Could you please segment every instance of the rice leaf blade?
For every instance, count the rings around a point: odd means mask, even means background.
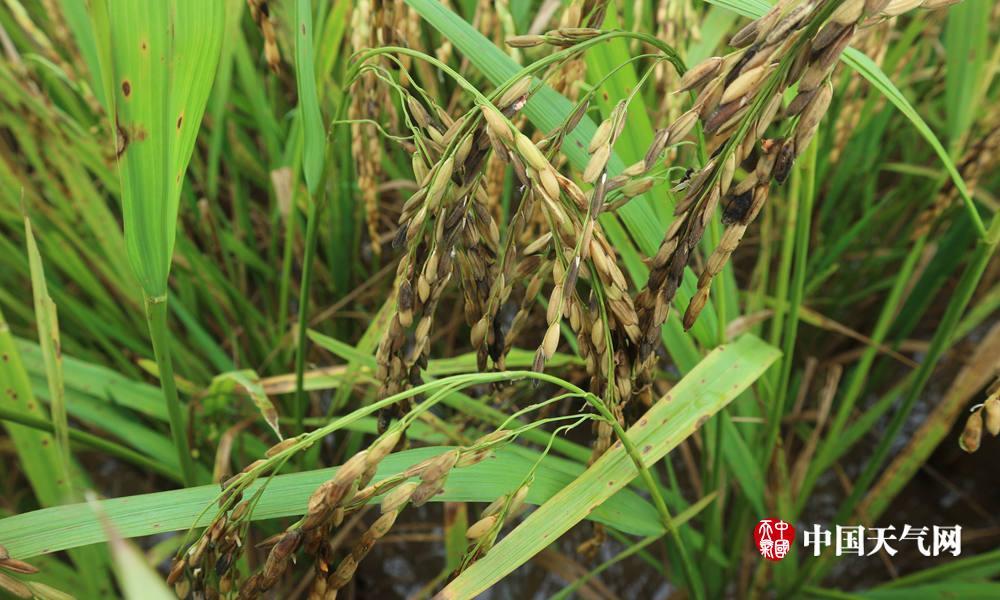
[[[207,391],[207,395],[224,394],[229,394],[238,386],[244,390],[267,423],[275,433],[280,441],[282,437],[278,423],[278,413],[261,384],[258,374],[250,369],[222,373],[216,377]]]
[[[723,408],[743,390],[752,384],[778,357],[778,351],[757,338],[747,335],[732,344],[718,348],[707,356],[627,432],[635,445],[642,449],[642,459],[647,464],[654,464],[698,428],[703,421]],[[438,596],[443,600],[471,598],[484,591],[551,543],[639,474],[621,444],[616,444],[583,474],[528,517],[484,556],[450,583]],[[701,374],[712,374],[707,383]]]
[[[196,520],[206,506],[214,502],[219,492],[217,484],[99,501],[100,506],[122,537],[129,538],[206,525],[213,515],[207,514]],[[0,519],[0,538],[12,554],[22,558],[107,541],[107,533],[95,519],[91,507],[86,504],[73,504],[35,511]],[[444,491],[431,501],[490,502],[519,484],[535,461],[512,450],[500,449],[492,459],[466,468],[458,469],[449,475]],[[336,467],[274,477],[251,516],[255,521],[303,514],[310,494],[336,472]],[[631,534],[652,535],[662,532],[653,507],[634,492],[623,489],[593,513],[592,519]],[[541,504],[576,477],[563,469],[549,466],[550,459],[544,459],[527,498],[531,504]],[[448,447],[425,447],[392,454],[380,465],[375,481],[400,472],[422,460],[445,452]],[[252,494],[261,482],[257,482],[247,493]],[[577,474],[584,470],[579,465]]]
[[[58,450],[52,435],[17,425],[5,423],[7,430],[13,442],[25,474],[39,502],[44,506],[60,505],[69,495],[69,482],[64,478],[54,478],[50,474],[61,472],[61,461]],[[0,384],[5,406],[20,413],[47,421],[49,417],[40,403],[35,401],[31,385],[8,325],[0,311]]]
[[[945,36],[946,58],[945,96],[947,111],[947,134],[952,147],[956,147],[967,133],[972,123],[979,100],[978,88],[982,83],[989,47],[989,29],[992,4],[989,0],[965,0],[949,10]]]
[[[117,532],[114,526],[100,508],[92,495],[89,502],[109,541],[114,569],[119,585],[126,600],[169,600],[175,597],[154,569],[148,564],[140,550],[134,545],[124,540]]]
[[[68,477],[53,477],[52,473],[61,473],[62,460],[52,434],[5,420],[4,425],[17,453],[19,464],[41,506],[54,507],[60,505],[70,494],[70,482]],[[8,325],[0,309],[0,392],[3,396],[5,407],[31,418],[48,423],[49,419],[44,408],[34,398],[30,381],[25,371]],[[104,568],[105,555],[96,548],[71,551],[70,556],[80,573],[87,587],[87,592],[93,597],[104,597],[100,589],[108,590],[107,573]],[[8,547],[11,541],[4,535],[0,535],[3,544]],[[11,556],[20,557],[16,552]]]
[[[300,129],[303,136],[303,173],[310,194],[317,193],[323,167],[325,148],[325,132],[319,106],[314,63],[312,3],[310,0],[296,0],[295,16],[296,20],[295,33],[296,80],[301,114]]]
[[[68,431],[57,309],[48,292],[41,256],[32,229],[30,218],[26,214],[24,218],[25,231],[36,319],[38,326],[39,345],[43,358],[49,394],[50,407],[60,465],[60,471],[71,493],[74,487],[73,483]]]

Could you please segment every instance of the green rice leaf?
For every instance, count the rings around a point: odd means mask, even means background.
[[[61,472],[62,461],[52,434],[26,426],[5,421],[4,425],[16,451],[19,465],[41,506],[57,506],[68,497],[71,489],[68,476],[52,476]],[[49,418],[43,406],[36,400],[9,327],[0,310],[0,398],[3,398],[4,407],[34,419],[48,422]],[[108,589],[104,584],[107,574],[104,565],[105,556],[97,550],[77,550],[69,554],[81,574],[87,589],[83,591],[93,597],[103,597]],[[9,548],[11,539],[0,533],[0,543]],[[18,554],[12,551],[12,557],[23,558]]]
[[[123,540],[96,501],[92,497],[90,503],[110,543],[114,571],[125,600],[171,600],[175,597],[157,573],[147,562],[139,549],[135,545]]]
[[[971,581],[991,579],[1000,575],[1000,549],[949,561],[943,564],[912,573],[893,580],[883,585],[878,586],[878,590],[899,589],[912,589],[920,584],[949,581]]]
[[[108,106],[105,87],[102,83],[101,69],[93,25],[88,17],[86,4],[75,0],[61,0],[62,14],[75,39],[78,48],[90,73],[94,93],[101,104],[106,110]]]
[[[296,79],[301,117],[301,129],[304,141],[303,154],[303,172],[310,195],[315,194],[318,189],[324,162],[325,140],[325,133],[319,106],[314,62],[312,2],[308,0],[296,0],[295,19],[295,53]]]
[[[267,423],[272,429],[280,440],[282,436],[278,424],[278,412],[266,393],[256,372],[250,369],[222,373],[215,377],[207,392],[208,395],[232,394],[239,386],[248,395]]]
[[[53,436],[27,427],[4,422],[18,456],[21,467],[40,503],[45,506],[58,505],[69,496],[69,485],[65,477],[53,477],[53,473],[61,472],[61,461]],[[35,401],[31,385],[8,325],[0,311],[0,395],[6,408],[48,422],[49,416],[42,405]]]
[[[700,427],[702,423],[724,407],[761,376],[780,354],[777,350],[754,336],[746,335],[734,343],[719,347],[708,355],[666,395],[657,402],[627,433],[640,452],[645,465],[653,465]],[[449,584],[437,597],[441,600],[474,598],[555,541],[638,475],[638,470],[619,440],[581,475],[533,513],[483,557]]]
[[[162,400],[162,394],[157,388],[145,383],[133,380],[105,367],[66,355],[62,357],[65,387],[68,394],[86,395],[97,401],[126,408],[152,420],[167,421],[167,412]],[[25,369],[33,378],[44,377],[45,372],[44,357],[40,347],[36,344],[20,338],[14,338],[14,344],[20,354]]]
[[[43,357],[56,443],[62,476],[72,490],[70,451],[66,408],[57,310],[54,302],[48,292],[42,260],[33,232],[29,216],[25,215],[24,220],[26,241],[40,349]]]
[[[149,2],[145,0],[104,0],[94,2],[94,20],[104,59],[105,91],[114,108],[111,118],[115,137],[121,183],[126,245],[131,264],[146,295],[155,298],[165,296],[175,238],[180,191],[218,63],[224,27],[223,3],[180,0],[173,2]]]
[[[947,583],[937,583],[898,589],[878,589],[866,591],[860,594],[861,598],[868,600],[908,600],[916,598],[995,598],[1000,596],[1000,583],[990,582],[966,583],[949,582]]]
[[[965,0],[949,10],[945,38],[946,53],[945,92],[947,111],[947,131],[949,140],[953,147],[962,140],[972,124],[980,98],[979,88],[983,83],[984,69],[990,47],[989,38],[990,14],[995,4],[990,0]]]
[[[187,529],[208,524],[212,516],[212,505],[219,493],[218,484],[98,501],[98,505],[122,537],[129,538]],[[92,507],[84,503],[39,510],[0,519],[0,539],[12,555],[22,559],[109,540],[108,533],[95,517]],[[502,448],[490,459],[466,468],[456,469],[449,475],[443,493],[434,497],[433,501],[490,502],[519,485],[535,461],[511,448]],[[335,475],[336,467],[276,476],[267,486],[252,514],[254,520],[303,515],[309,497],[315,488]],[[633,491],[621,490],[590,515],[591,519],[634,535],[654,535],[662,532],[654,508]],[[584,469],[577,465],[574,473],[567,473],[565,463],[556,467],[546,457],[537,472],[526,502],[541,504],[567,485]],[[376,481],[398,473],[425,459],[446,452],[447,447],[426,447],[390,454],[379,466]],[[245,493],[250,497],[261,483],[257,482]]]

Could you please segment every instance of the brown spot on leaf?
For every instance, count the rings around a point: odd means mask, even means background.
[[[123,80],[121,85],[123,94],[127,99],[131,93],[131,83],[127,80]]]
[[[116,119],[117,140],[116,153],[116,159],[120,159],[127,147],[129,142],[129,137],[126,131]]]
[[[176,127],[179,131],[181,129],[183,121],[183,114],[182,114],[180,115],[179,115],[176,123]]]
[[[140,142],[144,140],[148,137],[148,132],[142,127],[138,125],[127,127],[122,126],[121,122],[116,117],[116,127],[117,133],[116,140],[117,144],[116,149],[116,159],[120,159],[131,142]]]

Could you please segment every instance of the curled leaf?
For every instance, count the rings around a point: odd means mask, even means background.
[[[215,377],[208,390],[208,395],[222,395],[240,391],[248,395],[267,423],[274,430],[280,441],[282,437],[278,422],[278,412],[265,391],[258,374],[250,369],[222,373]]]

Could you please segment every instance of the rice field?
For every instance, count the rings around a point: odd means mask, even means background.
[[[994,459],[1000,433],[1000,182],[996,174],[1000,144],[1000,6],[988,0],[500,0],[1,0],[0,22],[0,596],[18,598],[436,598],[685,598],[1000,598],[1000,503]]]

